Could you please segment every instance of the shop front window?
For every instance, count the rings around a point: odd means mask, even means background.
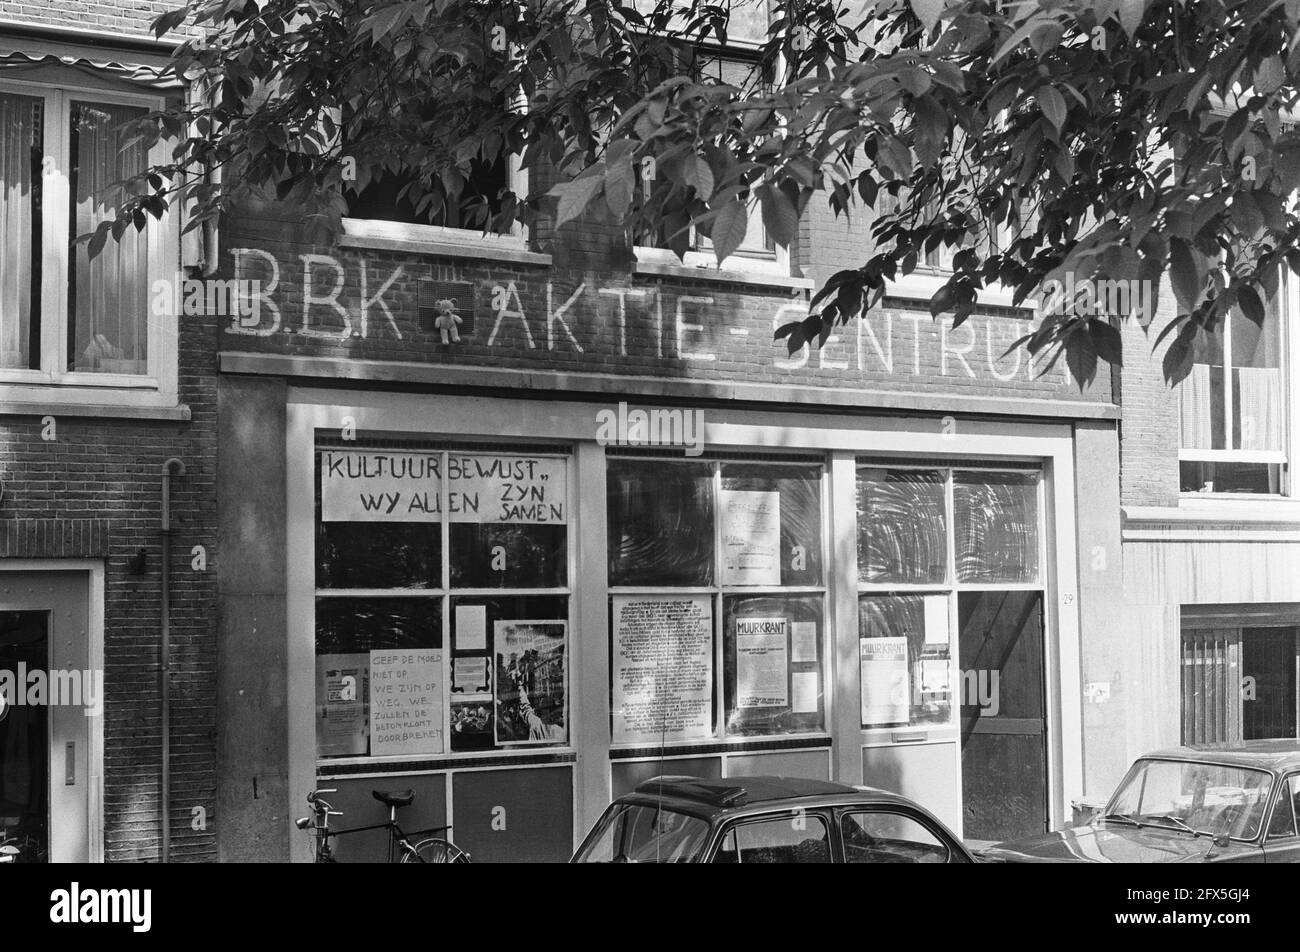
[[[607,486],[610,602],[612,739],[615,745],[638,746],[817,732],[825,728],[824,699],[825,582],[822,500],[823,467],[815,462],[689,461],[630,457],[609,459]]]
[[[375,757],[410,758],[568,744],[569,544],[568,460],[551,452],[499,452],[481,446],[463,450],[427,445],[361,446],[353,443],[318,447],[316,474],[316,572],[317,754],[320,759]]]
[[[1237,310],[1214,333],[1197,337],[1192,371],[1180,388],[1181,440],[1180,458],[1181,490],[1186,493],[1282,494],[1286,460],[1286,407],[1281,313],[1276,298],[1269,303],[1263,325],[1257,325]]]

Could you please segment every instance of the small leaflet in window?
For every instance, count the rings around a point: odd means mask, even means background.
[[[819,677],[817,672],[793,672],[792,677],[792,713],[798,714],[805,713],[816,713],[818,709],[818,683]]]
[[[947,595],[925,595],[924,600],[924,620],[925,644],[947,646],[950,642],[949,611]]]
[[[861,716],[863,725],[868,726],[909,723],[910,718],[909,701],[910,685],[907,638],[903,635],[860,639],[861,697]]]
[[[439,754],[444,750],[443,721],[442,649],[385,649],[370,651],[371,701],[371,756]]]
[[[784,617],[736,618],[736,706],[740,709],[774,707],[786,707],[789,703],[789,665],[787,652],[788,636],[788,620]]]
[[[363,756],[367,753],[369,657],[366,653],[320,654],[316,657],[317,678],[317,752],[320,757]]]
[[[458,605],[455,609],[455,648],[459,651],[482,651],[487,649],[486,626],[486,605]]]
[[[817,659],[817,626],[815,622],[793,622],[791,627],[792,631],[791,642],[791,662],[796,664],[803,663],[815,663]]]
[[[453,658],[452,685],[452,693],[471,694],[488,693],[490,686],[489,661],[488,657]]]
[[[921,671],[921,692],[928,694],[948,694],[950,689],[949,674],[949,661],[945,659],[922,659],[920,663]]]
[[[741,490],[721,490],[723,524],[723,585],[780,585],[780,492]]]

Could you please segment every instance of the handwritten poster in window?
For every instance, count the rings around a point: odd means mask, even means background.
[[[740,708],[785,707],[789,701],[788,619],[784,617],[736,618],[736,706]]]
[[[444,752],[442,661],[441,649],[386,649],[370,651],[371,709],[370,739],[372,756],[438,754]]]
[[[910,719],[909,697],[910,681],[907,638],[903,636],[865,638],[860,640],[861,696],[861,716],[863,726],[908,723]]]
[[[497,455],[469,455],[451,453],[447,459],[448,509],[450,522],[532,524],[566,522],[567,490],[565,462],[564,458]]]
[[[613,598],[613,742],[643,744],[673,743],[712,737],[713,646],[712,599],[706,595],[694,596],[617,596]]]
[[[439,454],[342,451],[327,450],[321,453],[321,521],[436,522],[440,520],[441,492],[441,458]]]
[[[741,490],[721,490],[723,541],[723,583],[727,585],[780,585],[780,492]]]

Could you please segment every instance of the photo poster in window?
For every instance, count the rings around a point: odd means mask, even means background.
[[[789,704],[789,678],[790,672],[788,646],[789,619],[782,617],[737,617],[736,622],[736,705],[738,709],[785,707]]]
[[[447,459],[449,521],[456,523],[561,524],[566,521],[567,501],[566,460],[561,457],[452,454]]]
[[[567,741],[566,702],[566,665],[567,622],[554,620],[507,620],[494,622],[494,647],[496,659],[496,740],[499,745],[562,744]]]
[[[861,716],[863,726],[906,724],[910,719],[909,703],[910,681],[907,638],[903,635],[860,639],[861,699]]]
[[[713,599],[707,595],[659,596],[613,596],[612,601],[613,630],[612,687],[612,739],[615,744],[649,744],[676,743],[713,737],[714,666],[713,647]]]
[[[722,579],[724,585],[780,585],[780,493],[775,491],[721,490],[723,545],[723,568]]]
[[[316,658],[317,682],[317,750],[320,757],[365,756],[367,752],[368,720],[369,656],[365,653],[320,654]]]
[[[440,455],[435,453],[374,452],[322,450],[320,467],[322,522],[439,522],[441,504]]]
[[[444,752],[443,709],[443,673],[441,649],[384,649],[370,651],[371,707],[371,756],[440,754]]]

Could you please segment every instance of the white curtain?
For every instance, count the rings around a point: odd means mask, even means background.
[[[1212,398],[1211,367],[1207,364],[1194,364],[1190,376],[1182,383],[1180,395],[1181,415],[1181,447],[1188,449],[1212,449]]]
[[[34,97],[0,94],[0,367],[25,368],[30,366],[33,323],[33,305],[39,306],[39,286],[35,287],[38,298],[33,302],[33,284],[40,279],[32,270],[33,245],[39,245],[41,235],[33,232],[36,222],[33,187],[40,184],[33,177],[33,148],[39,151],[41,144],[42,101]]]
[[[130,226],[117,243],[110,238],[99,255],[91,261],[85,243],[75,246],[69,278],[70,344],[69,369],[84,372],[143,374],[147,369],[148,266],[147,241],[150,229],[139,232]],[[71,238],[93,231],[98,223],[113,216],[128,194],[114,185],[146,169],[148,154],[141,143],[126,144],[133,136],[121,130],[122,124],[145,115],[144,108],[88,102],[73,102],[71,115],[72,161],[75,170],[73,186],[73,218]]]
[[[1244,450],[1279,450],[1282,446],[1281,371],[1276,368],[1257,368],[1241,367],[1236,370],[1238,377],[1238,414],[1240,422],[1240,448]]]

